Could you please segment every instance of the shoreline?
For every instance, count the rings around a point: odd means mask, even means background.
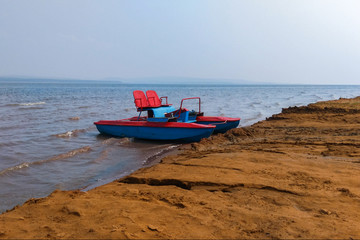
[[[79,191],[55,191],[47,197],[30,200],[0,215],[0,238],[135,238],[139,239],[158,238],[335,238],[360,238],[360,184],[358,180],[360,167],[360,97],[350,99],[342,99],[316,103],[301,107],[289,107],[267,119],[246,127],[233,129],[224,134],[218,134],[200,142],[182,146],[183,150],[176,154],[167,156],[153,166],[142,168],[125,177],[85,192]]]

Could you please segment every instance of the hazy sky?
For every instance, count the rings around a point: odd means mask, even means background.
[[[152,0],[0,0],[0,76],[18,75],[27,76],[88,79],[148,77],[181,77],[239,79],[263,82],[335,84],[360,84],[360,0]]]

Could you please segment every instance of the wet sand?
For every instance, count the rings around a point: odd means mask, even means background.
[[[0,215],[0,238],[66,238],[99,238],[103,239],[118,238],[138,238],[142,239],[161,238],[185,239],[214,238],[283,238],[321,239],[328,238],[355,239],[360,237],[360,97],[353,99],[342,99],[334,101],[321,102],[304,107],[288,108],[266,120],[249,127],[234,129],[225,134],[217,135],[194,144],[186,145],[179,154],[165,157],[158,165],[141,169],[126,177],[87,192],[75,191],[56,191],[47,197],[39,199],[30,199],[26,203]]]

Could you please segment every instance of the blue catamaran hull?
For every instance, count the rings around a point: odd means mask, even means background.
[[[160,123],[138,122],[134,122],[133,124],[129,124],[127,121],[123,121],[100,121],[95,123],[96,126],[99,132],[105,134],[120,137],[132,137],[141,139],[156,140],[166,140],[179,141],[192,142],[199,141],[203,138],[208,138],[213,132],[216,126],[211,126],[201,125],[193,123]]]
[[[240,118],[219,117],[202,116],[198,116],[196,119],[196,123],[200,124],[209,125],[213,125],[217,127],[214,129],[214,133],[224,133],[229,130],[238,126],[240,122]]]

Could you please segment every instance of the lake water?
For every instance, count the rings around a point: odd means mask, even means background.
[[[33,197],[45,197],[54,190],[89,189],[106,183],[128,174],[144,166],[150,165],[165,153],[180,145],[175,143],[156,142],[123,138],[113,138],[100,135],[92,122],[100,120],[111,120],[137,116],[132,94],[132,90],[156,90],[159,96],[169,96],[169,102],[178,107],[182,98],[189,97],[201,97],[203,110],[207,116],[241,117],[241,126],[247,126],[281,111],[284,107],[305,105],[317,101],[360,96],[360,86],[346,86],[270,85],[266,86],[258,85],[229,86],[213,85],[137,85],[88,81],[80,82],[65,81],[32,83],[10,82],[4,80],[0,82],[0,213]]]

